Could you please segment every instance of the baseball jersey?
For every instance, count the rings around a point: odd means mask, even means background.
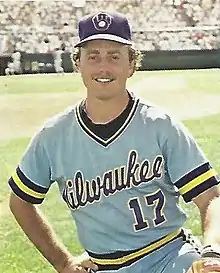
[[[175,234],[184,224],[186,217],[179,204],[180,196],[187,202],[218,183],[216,173],[188,130],[178,121],[163,110],[139,98],[134,97],[134,102],[124,123],[117,131],[108,138],[101,138],[85,124],[80,111],[80,103],[47,121],[42,128],[32,139],[14,173],[9,180],[9,184],[16,195],[29,202],[36,204],[42,203],[49,189],[53,183],[57,183],[62,198],[70,210],[77,228],[79,240],[84,248],[90,253],[113,253],[117,251],[128,251],[134,249],[139,249],[170,234]]]

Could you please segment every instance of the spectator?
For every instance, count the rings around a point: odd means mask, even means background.
[[[133,27],[134,39],[137,49],[152,50],[214,49],[220,47],[217,37],[220,37],[220,0],[147,0],[143,1],[135,0],[128,0],[124,1],[118,0],[112,1],[106,0],[100,1],[96,0],[78,1],[45,1],[1,1],[0,16],[1,29],[0,34],[0,47],[1,53],[11,53],[17,50],[32,53],[43,52],[41,53],[53,52],[56,48],[65,49],[65,51],[72,51],[76,38],[76,33],[77,23],[82,16],[98,10],[114,10],[126,14]],[[44,43],[47,37],[49,43]]]

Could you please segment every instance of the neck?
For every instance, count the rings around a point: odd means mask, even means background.
[[[93,97],[93,98],[88,96],[85,102],[86,109],[88,117],[95,123],[99,124],[103,124],[107,123],[111,121],[117,117],[123,112],[127,105],[129,101],[129,96],[126,90],[124,92],[118,96],[115,97],[107,100],[101,100]]]

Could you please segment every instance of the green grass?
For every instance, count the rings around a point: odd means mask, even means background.
[[[78,92],[83,88],[79,74],[69,74],[63,78],[64,77],[51,74],[47,75],[42,74],[41,77],[33,75],[34,76],[27,75],[21,76],[5,77],[1,77],[0,86],[0,94],[12,94],[33,93],[37,92],[39,93],[70,92]],[[220,91],[220,70],[216,69],[210,70],[187,70],[177,71],[179,70],[171,71],[147,71],[142,71],[135,73],[135,77],[131,77],[128,82],[132,84],[138,82],[144,78],[155,76],[161,76],[171,80],[176,77],[181,77],[186,83],[189,89],[200,92],[219,93]]]
[[[7,186],[6,188],[6,183],[8,178],[14,171],[17,164],[22,153],[23,153],[28,141],[27,139],[14,139],[10,141],[0,141],[0,181],[1,185],[0,202],[4,202],[6,194],[7,194],[8,190]]]
[[[79,74],[67,74],[64,76],[59,76],[55,74],[43,74],[39,77],[34,75],[32,76],[28,75],[8,77],[1,77],[0,86],[0,94],[13,94],[36,93],[40,93],[73,92],[79,92],[83,87]],[[146,73],[139,72],[133,77],[128,81],[131,83],[136,82],[146,76]]]
[[[65,76],[65,85],[63,80],[60,80],[62,76],[58,76],[55,74],[49,75],[41,75],[41,77],[37,76],[32,76],[28,75],[8,77],[3,77],[0,82],[0,94],[14,94],[33,93],[38,92],[36,93],[40,93],[69,92],[78,92],[82,86],[80,76],[72,74],[68,76]]]
[[[23,138],[0,141],[0,183],[1,187],[0,200],[0,272],[9,273],[40,273],[50,273],[54,272],[50,265],[46,262],[32,245],[21,231],[8,209],[8,201],[9,189],[7,185],[7,180],[16,167],[28,143],[29,138]],[[39,76],[3,77],[0,82],[0,95],[13,94],[19,94],[37,92],[47,93],[76,91],[77,92],[81,89],[80,76],[67,76],[63,77],[48,75]],[[56,186],[53,186],[44,203],[41,207],[58,235],[74,255],[80,253],[81,248],[77,240],[75,228],[69,212],[59,196]],[[220,114],[210,116],[194,120],[184,121],[208,157],[215,168],[220,172],[220,140],[219,136],[220,128]],[[135,83],[146,77],[160,75],[158,76],[167,77],[171,79],[176,76],[183,76],[187,83],[188,89],[197,92],[205,92],[209,91],[213,93],[220,92],[219,71],[215,70],[211,71],[172,71],[139,73],[133,78],[131,78],[131,83]],[[201,232],[197,209],[192,204],[186,205],[181,203],[188,216],[186,227],[191,228],[196,235],[200,236]]]

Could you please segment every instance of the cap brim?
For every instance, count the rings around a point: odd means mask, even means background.
[[[128,40],[122,38],[118,36],[109,34],[95,34],[97,35],[93,35],[86,38],[77,43],[74,47],[79,47],[86,42],[94,40],[98,40],[98,39],[102,40],[106,40],[113,41],[127,45],[132,45],[132,42]]]

